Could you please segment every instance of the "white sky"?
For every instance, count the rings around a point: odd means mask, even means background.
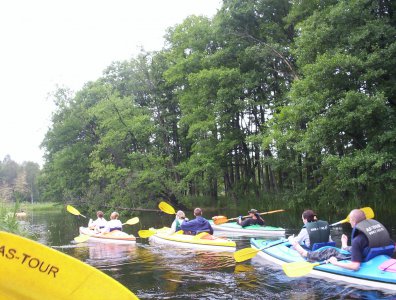
[[[102,71],[113,62],[136,57],[142,47],[147,51],[160,50],[164,44],[163,37],[167,28],[179,24],[190,14],[212,17],[221,6],[222,0],[10,0],[0,2],[0,162],[8,153],[15,162],[33,161],[43,165],[42,152],[39,147],[49,126],[53,107],[52,100],[48,99],[48,93],[53,92],[57,85],[70,88],[75,91],[80,89],[84,83],[96,79],[102,75]]]

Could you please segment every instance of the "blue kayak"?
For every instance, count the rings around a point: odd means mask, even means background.
[[[333,280],[342,281],[358,285],[362,288],[371,289],[396,291],[396,273],[394,272],[380,270],[379,266],[385,263],[391,259],[391,257],[387,255],[379,255],[368,261],[362,263],[358,271],[354,271],[329,264],[322,264],[314,267],[312,271],[308,274],[315,276],[333,279]],[[292,262],[304,262],[305,260],[298,252],[293,249],[288,241],[282,240],[269,240],[257,239],[251,238],[251,248],[262,249],[258,252],[257,256],[271,262],[281,265]]]

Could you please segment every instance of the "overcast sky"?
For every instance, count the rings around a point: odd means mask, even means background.
[[[8,154],[15,162],[32,161],[42,164],[42,151],[39,147],[49,126],[53,105],[47,95],[59,86],[68,87],[75,91],[80,89],[84,83],[102,76],[102,71],[114,61],[129,59],[136,56],[142,47],[147,51],[160,50],[164,44],[163,37],[167,28],[179,24],[188,16],[194,14],[212,17],[221,6],[221,0],[32,0],[1,1],[0,12],[0,161]]]

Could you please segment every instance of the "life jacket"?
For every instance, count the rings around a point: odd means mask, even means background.
[[[117,230],[122,231],[122,228],[120,227],[112,227],[114,228],[110,228],[109,231],[111,232]]]
[[[333,242],[329,242],[330,230],[330,228],[328,222],[320,220],[312,222],[307,222],[304,226],[307,230],[309,236],[310,242],[310,247],[313,251],[321,247],[326,246],[332,246],[336,244]]]
[[[369,245],[364,249],[363,254],[363,261],[367,261],[376,256],[383,254],[387,255],[392,256],[395,246],[393,242],[390,238],[389,232],[387,230],[381,223],[373,219],[367,219],[357,223],[352,232],[352,239],[357,236],[359,232],[363,233],[366,237],[368,241]]]

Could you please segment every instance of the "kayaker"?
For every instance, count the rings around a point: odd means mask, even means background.
[[[116,230],[118,230],[122,231],[122,223],[119,219],[118,221],[119,213],[117,212],[112,212],[110,216],[110,220],[109,220],[104,228],[103,230],[102,228],[102,232],[106,233],[109,232]]]
[[[180,211],[177,211],[175,219],[172,224],[171,227],[171,232],[173,233],[177,231],[181,230],[181,225],[184,221],[188,221],[188,218],[186,218],[185,213],[183,211],[179,210]]]
[[[107,222],[105,218],[104,217],[104,213],[101,211],[97,211],[96,216],[97,214],[97,219],[93,221],[92,219],[89,220],[89,224],[88,225],[89,229],[100,231],[100,229],[102,229],[106,226]]]
[[[196,208],[195,207],[194,212],[195,219],[187,221],[184,221],[180,226],[184,233],[189,234],[195,235],[202,232],[206,232],[212,235],[213,233],[213,229],[210,224],[206,219],[202,217],[202,212],[201,208]]]
[[[308,251],[304,249],[295,241],[291,242],[298,252],[304,257],[311,261],[322,261],[326,260],[336,266],[351,270],[359,270],[361,263],[378,255],[382,254],[381,249],[388,251],[385,247],[393,245],[393,242],[390,238],[389,233],[383,225],[377,221],[372,219],[366,221],[366,217],[363,211],[358,209],[353,209],[349,215],[349,221],[353,229],[352,234],[352,241],[351,246],[347,246],[348,239],[346,235],[342,235],[341,241],[342,245],[341,249],[333,247],[328,247],[314,251]],[[350,262],[346,263],[337,261],[348,259],[350,256]],[[375,254],[371,254],[373,249],[377,250]]]
[[[248,211],[249,217],[244,220],[242,220],[242,216],[241,216],[237,219],[237,223],[243,227],[246,227],[252,225],[259,225],[264,226],[265,224],[265,222],[259,214],[257,210],[255,209],[251,209]]]
[[[290,242],[292,239],[304,247],[310,250],[315,243],[324,243],[333,242],[331,238],[330,232],[330,228],[328,222],[316,219],[318,218],[315,212],[311,210],[305,210],[302,214],[302,220],[304,224],[297,237],[292,236],[288,237]]]

